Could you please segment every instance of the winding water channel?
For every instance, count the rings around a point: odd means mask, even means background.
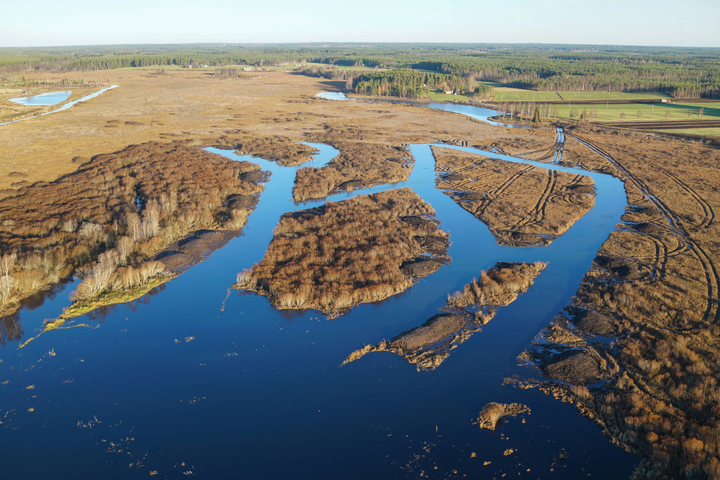
[[[338,152],[328,145],[310,144],[321,151],[312,162],[294,168],[209,147],[211,152],[233,159],[254,161],[273,174],[242,233],[208,259],[141,300],[80,321],[88,326],[50,332],[19,350],[9,343],[0,352],[0,399],[0,430],[7,478],[50,478],[58,470],[73,472],[73,478],[145,478],[153,469],[170,479],[191,473],[203,478],[418,478],[422,472],[432,478],[468,477],[579,478],[591,474],[597,478],[626,478],[640,460],[611,445],[596,426],[569,406],[537,391],[503,386],[504,378],[526,372],[516,357],[570,300],[601,244],[618,223],[627,203],[623,184],[611,176],[464,147],[440,145],[493,158],[593,177],[597,190],[595,207],[549,247],[516,248],[498,245],[486,226],[437,189],[431,145],[410,145],[415,164],[408,181],[360,190],[298,205],[292,201],[292,188],[298,168],[326,165]],[[316,311],[278,311],[262,296],[227,289],[239,271],[262,259],[281,214],[359,195],[408,186],[435,209],[442,228],[450,233],[452,262],[405,292],[380,303],[363,305],[330,322]],[[538,261],[550,262],[533,287],[458,348],[434,371],[422,372],[392,353],[375,353],[340,368],[348,353],[422,324],[444,304],[447,296],[499,261]],[[493,432],[471,425],[482,407],[490,401],[525,403],[533,412],[522,421],[517,417]],[[27,337],[41,327],[42,319],[59,315],[72,285],[37,308],[21,310],[20,317]],[[486,120],[496,111],[457,105],[429,106]],[[558,130],[558,159],[565,136]],[[567,454],[566,460],[557,461],[562,448]],[[35,461],[40,450],[44,462]]]

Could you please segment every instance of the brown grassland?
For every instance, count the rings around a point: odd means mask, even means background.
[[[189,139],[208,145],[217,145],[221,136],[240,133],[244,136],[285,137],[295,141],[346,141],[396,147],[412,143],[467,141],[476,144],[494,143],[502,146],[509,152],[524,148],[524,138],[536,149],[554,144],[554,138],[533,139],[533,130],[520,132],[516,129],[496,128],[462,116],[404,105],[334,102],[313,97],[320,91],[342,89],[343,83],[284,72],[254,72],[232,77],[215,77],[212,72],[169,69],[165,75],[153,75],[147,70],[111,70],[102,72],[44,73],[36,79],[54,81],[62,79],[101,79],[120,86],[94,99],[74,106],[66,111],[3,126],[0,144],[3,160],[0,166],[0,192],[19,182],[51,181],[76,169],[71,159],[119,151],[132,144]],[[267,153],[266,149],[244,151],[244,153]],[[402,152],[392,153],[391,158],[403,156]]]
[[[449,235],[438,228],[438,223],[434,218],[434,210],[409,189],[400,189],[355,198],[335,203],[329,202],[321,207],[285,214],[275,229],[274,236],[262,261],[239,275],[234,287],[255,291],[268,297],[277,309],[318,309],[332,318],[361,303],[377,302],[403,291],[413,285],[415,279],[428,275],[450,260],[445,253],[449,243]]]
[[[488,271],[482,271],[479,278],[475,278],[460,291],[448,295],[447,305],[422,325],[400,334],[388,341],[383,340],[376,345],[367,345],[351,353],[342,365],[359,359],[368,353],[388,351],[397,354],[416,366],[419,371],[433,370],[448,358],[452,350],[476,333],[495,316],[498,308],[509,305],[521,294],[527,291],[534,282],[535,278],[546,268],[547,263],[537,262],[532,264],[500,262]]]
[[[544,340],[524,355],[536,363],[546,378],[566,383],[545,382],[540,387],[557,397],[575,404],[579,411],[596,421],[615,443],[644,457],[635,475],[639,478],[720,478],[720,443],[717,435],[720,416],[720,388],[716,381],[720,370],[720,314],[718,310],[718,263],[720,230],[713,211],[720,205],[719,151],[703,143],[659,137],[642,133],[602,131],[587,126],[569,131],[565,159],[599,171],[610,170],[625,181],[630,206],[620,226],[603,245],[570,306],[539,337]]]
[[[576,175],[488,158],[475,154],[443,148],[432,147],[436,162],[436,169],[440,174],[437,181],[437,187],[443,190],[463,208],[485,223],[498,242],[503,245],[520,246],[547,245],[563,234],[594,206],[594,182],[588,176]]]

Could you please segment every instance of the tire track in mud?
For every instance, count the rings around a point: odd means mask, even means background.
[[[496,198],[502,194],[516,181],[525,173],[531,170],[536,167],[531,165],[519,171],[514,174],[499,187],[495,191],[489,194]]]
[[[707,306],[703,316],[703,321],[717,324],[720,323],[720,309],[717,305],[720,301],[720,277],[712,260],[705,250],[692,239],[675,213],[659,199],[651,193],[647,185],[633,174],[612,156],[595,145],[574,135],[566,135],[603,157],[617,169],[620,174],[626,177],[629,182],[633,185],[658,209],[669,224],[670,228],[687,246],[699,260],[703,269],[707,284]]]
[[[520,158],[539,153],[544,153],[541,156],[531,160],[539,162],[544,162],[550,158],[549,164],[557,165],[561,159],[564,148],[565,136],[563,127],[556,127],[556,139],[554,144],[548,148],[513,155]]]
[[[652,259],[651,265],[653,271],[650,278],[651,282],[661,280],[665,277],[665,271],[668,259],[668,249],[665,243],[651,235],[646,233],[628,229],[624,231],[632,234],[636,234],[651,241],[654,245],[655,251],[654,255],[634,255],[631,258],[641,261],[649,259]]]
[[[540,223],[545,217],[545,209],[550,196],[554,191],[557,180],[557,171],[548,168],[548,176],[545,187],[540,197],[534,206],[528,214],[528,217],[524,220],[516,224],[516,226],[521,227],[536,225]]]
[[[494,192],[486,194],[486,200],[481,203],[475,211],[471,212],[478,219],[496,199],[501,195],[516,181],[525,173],[536,167],[530,165],[514,174],[499,187]]]
[[[714,210],[712,208],[697,192],[676,176],[666,171],[662,172],[698,202],[703,210],[704,218],[702,222],[700,223],[699,228],[705,228],[713,222],[715,218]]]
[[[561,127],[556,127],[556,142],[554,147],[555,149],[555,155],[553,159],[550,163],[556,165],[561,161],[564,150],[565,140],[565,130]]]

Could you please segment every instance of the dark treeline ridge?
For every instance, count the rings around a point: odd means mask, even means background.
[[[262,66],[277,66],[306,62],[342,67],[397,68],[424,70],[478,80],[491,81],[510,86],[540,90],[582,91],[663,92],[676,97],[697,97],[720,98],[720,48],[642,47],[563,45],[457,44],[377,44],[227,45],[150,45],[93,47],[11,48],[0,49],[0,75],[15,74],[26,71],[87,71],[127,67],[197,65],[219,66],[244,64]]]
[[[366,94],[376,96],[392,96],[406,98],[424,98],[429,97],[431,91],[438,89],[444,91],[452,90],[458,92],[489,93],[492,88],[486,85],[475,85],[474,78],[469,76],[463,77],[455,75],[407,70],[391,70],[381,72],[363,73],[353,79],[353,88],[356,93]]]
[[[0,49],[0,75],[29,71],[86,71],[128,67],[198,65],[220,66],[244,64],[262,66],[277,66],[306,62],[346,67],[391,68],[420,69],[459,77],[496,82],[510,86],[542,90],[589,90],[633,92],[664,92],[676,97],[697,97],[720,98],[720,50],[707,48],[642,47],[562,45],[455,44],[301,44],[295,45],[151,45],[91,47],[13,48]]]

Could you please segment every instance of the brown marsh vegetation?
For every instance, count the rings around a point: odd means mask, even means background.
[[[487,271],[482,271],[479,278],[475,278],[460,291],[448,296],[447,304],[451,307],[464,308],[472,306],[478,306],[501,307],[506,306],[515,301],[519,295],[527,291],[534,282],[535,278],[546,268],[547,264],[542,262],[528,263],[519,263],[499,262],[491,269]]]
[[[532,264],[500,262],[489,270],[481,272],[479,279],[474,279],[460,291],[448,295],[447,305],[443,307],[442,312],[430,318],[422,325],[400,334],[388,341],[382,341],[376,345],[368,345],[351,353],[343,364],[352,362],[371,352],[388,351],[397,354],[416,366],[418,370],[433,370],[449,357],[451,351],[469,338],[483,326],[493,319],[499,307],[507,306],[532,286],[534,280],[546,267],[548,263],[536,262]]]
[[[450,236],[438,228],[433,209],[409,189],[400,189],[355,198],[283,215],[274,232],[274,236],[262,261],[240,274],[234,287],[255,291],[268,297],[277,309],[318,309],[332,318],[361,303],[376,302],[401,292],[413,285],[414,279],[428,275],[450,260],[446,253]]]
[[[524,413],[529,413],[530,409],[526,406],[518,403],[506,404],[491,402],[484,406],[477,419],[479,427],[491,430],[495,430],[499,421],[504,417],[509,416],[515,416]]]
[[[187,142],[175,142],[170,144],[151,143],[129,147],[115,154],[101,155],[92,159],[78,158],[79,170],[50,183],[39,182],[19,190],[18,195],[0,200],[0,252],[0,311],[10,315],[19,305],[21,300],[47,288],[73,273],[84,279],[74,294],[75,300],[88,302],[107,291],[127,291],[154,284],[164,275],[165,267],[154,255],[192,232],[208,228],[238,230],[245,224],[251,203],[241,201],[258,194],[262,189],[255,176],[251,182],[246,177],[259,171],[259,166],[248,162],[236,162],[207,153]]]
[[[0,165],[0,196],[13,194],[12,184],[20,182],[51,181],[78,168],[71,159],[119,151],[131,144],[184,139],[203,139],[204,145],[218,145],[217,138],[229,132],[242,131],[249,135],[288,137],[295,142],[330,139],[366,142],[389,146],[450,140],[459,137],[474,142],[530,135],[500,131],[458,115],[403,105],[376,105],[353,102],[336,102],[314,98],[318,92],[333,88],[326,80],[282,72],[256,72],[252,75],[218,79],[212,72],[192,69],[166,70],[166,75],[151,75],[149,70],[105,70],[101,72],[55,72],[27,73],[28,80],[59,82],[85,79],[109,82],[120,86],[63,112],[3,126],[0,141],[3,161]],[[23,179],[8,177],[13,171],[25,174]]]
[[[215,136],[205,140],[209,143],[217,141],[222,148],[233,147],[238,155],[252,155],[270,161],[274,161],[283,166],[290,166],[299,165],[312,159],[318,151],[310,146],[297,143],[289,137],[260,135],[239,131],[237,132],[230,132],[220,135],[215,141]]]
[[[372,143],[366,143],[332,140],[330,144],[341,152],[327,165],[320,168],[307,167],[301,169],[297,172],[293,194],[295,201],[299,202],[311,199],[322,198],[332,194],[367,188],[378,184],[395,183],[407,180],[411,172],[414,161],[409,152],[403,147],[397,147]]]
[[[720,153],[706,144],[625,132],[605,132],[585,127],[569,131],[569,160],[579,161],[596,170],[609,169],[625,181],[630,205],[620,226],[603,245],[570,306],[540,335],[540,342],[526,354],[550,381],[540,384],[543,390],[575,405],[581,413],[595,420],[617,445],[644,457],[634,476],[638,478],[669,479],[697,479],[720,478],[720,442],[716,433],[720,416],[720,354],[718,300],[718,262],[720,233],[714,213],[720,204],[720,175],[717,169]]]
[[[547,245],[563,234],[594,206],[594,184],[591,178],[581,175],[575,175],[487,158],[474,154],[440,148],[432,147],[436,162],[436,169],[439,173],[436,186],[450,196],[463,208],[485,223],[498,242],[503,245],[520,246]]]

